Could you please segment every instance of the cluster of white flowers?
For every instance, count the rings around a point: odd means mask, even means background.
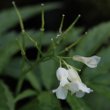
[[[74,94],[78,97],[83,97],[85,93],[89,93],[93,91],[94,90],[92,90],[85,85],[81,80],[79,74],[78,76],[78,72],[75,69],[70,66],[69,65],[68,69],[67,69],[60,67],[57,69],[56,74],[57,77],[60,82],[59,87],[57,89],[53,90],[53,93],[56,93],[56,95],[58,99],[62,99],[62,100],[66,99],[68,92],[69,91],[73,94]],[[88,57],[84,57],[77,55],[75,56],[73,56],[73,60],[75,60],[83,63],[87,65],[88,67],[93,68],[97,67],[98,62],[99,64],[100,58],[101,57],[96,56]]]

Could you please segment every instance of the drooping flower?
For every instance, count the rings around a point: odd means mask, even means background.
[[[56,72],[57,79],[60,81],[60,84],[58,88],[52,91],[54,93],[56,93],[57,98],[60,99],[66,99],[68,91],[66,88],[66,87],[69,83],[68,79],[68,75],[69,75],[67,70],[65,68],[59,67]]]
[[[58,99],[62,99],[62,100],[66,99],[68,92],[68,91],[65,87],[59,86],[59,87],[51,92],[56,93],[56,95]]]
[[[71,66],[68,70],[60,67],[60,69],[59,67],[56,73],[57,77],[60,82],[60,84],[58,88],[54,90],[53,91],[54,94],[55,92],[58,99],[64,99],[62,100],[66,99],[68,92],[69,91],[73,94],[74,94],[78,97],[83,97],[85,93],[89,93],[93,91],[89,88],[83,83],[82,82],[76,70],[74,70]]]
[[[68,78],[70,81],[71,82],[68,86],[68,88],[71,92],[73,95],[75,93],[77,97],[83,97],[85,93],[89,93],[93,91],[94,90],[92,90],[85,85],[81,80],[79,75],[78,74],[76,70],[71,67],[68,69],[69,78],[68,76]]]
[[[97,67],[97,65],[100,61],[101,57],[96,56],[88,57],[84,57],[79,55],[75,55],[74,57],[73,55],[73,60],[81,62],[87,65],[88,67],[93,68]]]
[[[56,72],[57,79],[60,81],[60,86],[64,87],[66,85],[69,83],[68,78],[69,75],[67,70],[65,68],[59,67]]]

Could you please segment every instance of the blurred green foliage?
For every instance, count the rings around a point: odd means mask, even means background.
[[[16,39],[17,37],[19,42],[22,42],[22,37],[23,37],[21,33],[13,32],[8,32],[7,30],[14,26],[19,22],[14,9],[10,9],[0,13],[0,69],[0,76],[10,76],[18,81],[22,81],[18,84],[22,84],[23,79],[29,82],[32,87],[28,88],[27,90],[21,91],[17,94],[9,89],[12,86],[4,84],[1,77],[0,88],[0,110],[15,110],[17,103],[23,100],[23,99],[31,97],[31,100],[26,103],[18,110],[31,110],[29,109],[38,110],[91,110],[95,109],[96,110],[110,110],[110,74],[109,76],[110,68],[110,46],[109,42],[110,36],[110,22],[103,23],[89,30],[88,30],[87,34],[82,34],[83,29],[74,27],[68,32],[66,34],[58,48],[57,52],[63,50],[70,44],[74,42],[82,36],[82,39],[77,45],[68,52],[61,55],[71,56],[77,54],[86,56],[90,56],[96,54],[102,58],[101,62],[96,69],[90,69],[79,63],[80,64],[76,64],[82,68],[81,76],[82,80],[94,90],[94,92],[85,96],[84,98],[77,98],[73,95],[68,97],[64,104],[59,100],[51,93],[52,89],[58,85],[56,78],[55,72],[58,66],[59,66],[58,61],[51,56],[48,55],[50,54],[45,52],[43,59],[39,59],[39,54],[38,61],[30,61],[32,65],[35,63],[34,68],[30,67],[30,63],[25,61],[22,69],[23,58],[19,56],[19,57],[12,57],[21,50],[17,44]],[[51,43],[51,39],[56,37],[57,33],[53,32],[48,32],[42,33],[41,31],[29,30],[26,32],[36,41],[37,41],[40,46],[47,48]],[[23,20],[25,20],[32,16],[41,12],[41,6],[34,6],[21,9],[20,10]],[[61,4],[53,3],[46,5],[45,10],[50,10],[58,8]],[[35,46],[26,36],[24,37],[25,43],[25,49]],[[74,64],[77,62],[69,61]],[[51,45],[50,50],[53,49]],[[9,18],[7,21],[7,17]],[[42,38],[42,43],[41,41]]]

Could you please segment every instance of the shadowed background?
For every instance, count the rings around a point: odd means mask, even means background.
[[[78,14],[81,14],[81,17],[77,24],[77,26],[82,26],[86,28],[87,29],[102,22],[110,20],[110,13],[109,15],[110,9],[110,1],[108,0],[88,0],[90,1],[86,0],[54,0],[50,1],[52,0],[34,0],[15,0],[16,3],[18,7],[28,6],[38,4],[49,2],[61,2],[62,6],[61,8],[45,14],[46,24],[46,30],[58,30],[59,25],[61,18],[61,14],[65,14],[66,16],[65,18],[64,29],[69,25],[70,25],[75,18]],[[27,20],[25,23],[25,27],[28,28],[33,28],[38,29],[40,26],[40,15],[39,15],[32,17],[33,18]],[[1,0],[0,5],[0,10],[4,10],[8,8],[12,7],[11,0]]]

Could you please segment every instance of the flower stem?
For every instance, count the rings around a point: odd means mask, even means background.
[[[41,4],[42,9],[41,14],[41,31],[44,32],[45,30],[45,25],[44,12],[44,4]]]
[[[60,54],[61,54],[68,51],[72,48],[79,43],[82,38],[81,36],[79,39],[71,44],[59,53]]]
[[[62,34],[62,31],[64,20],[65,15],[63,13],[61,23],[59,29],[59,34]]]

